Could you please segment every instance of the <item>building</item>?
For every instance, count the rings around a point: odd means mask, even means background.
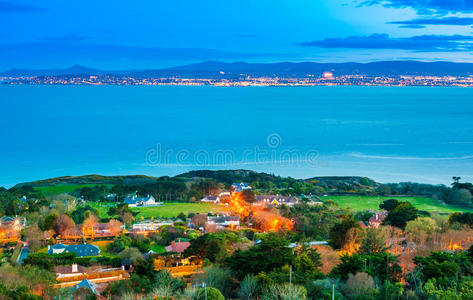
[[[236,228],[240,226],[240,217],[238,216],[218,216],[216,217],[209,217],[208,220],[208,224],[215,224],[219,230],[220,229],[227,227]]]
[[[232,188],[234,192],[241,192],[245,190],[251,190],[252,188],[245,182],[242,182],[238,183],[234,183],[232,184]]]
[[[186,241],[183,242],[179,241],[177,242],[173,241],[170,246],[165,247],[166,252],[172,252],[181,253],[190,246],[190,242]]]
[[[132,231],[136,232],[143,231],[153,231],[158,229],[159,227],[164,226],[171,226],[173,225],[173,221],[166,221],[168,220],[162,221],[152,221],[148,220],[150,221],[144,221],[140,223],[136,223],[132,225]]]
[[[255,198],[257,203],[269,205],[278,206],[282,205],[293,206],[298,203],[298,199],[296,197],[290,196],[270,195],[256,195]]]
[[[64,278],[68,277],[75,276],[83,275],[87,273],[87,268],[84,267],[77,264],[73,264],[70,266],[58,266],[54,268],[57,278]]]
[[[48,254],[73,253],[75,253],[77,257],[92,256],[96,256],[100,255],[100,249],[95,245],[87,244],[67,245],[61,244],[58,244],[48,247]]]
[[[155,198],[152,196],[147,195],[146,197],[138,197],[135,195],[131,196],[129,196],[124,199],[125,204],[128,204],[129,207],[144,207],[157,206],[162,204],[157,202],[156,202]]]
[[[214,204],[220,203],[220,198],[216,196],[206,196],[200,200],[202,201],[200,202],[209,203],[216,203]]]
[[[67,245],[60,243],[52,246],[48,246],[48,253],[49,255],[54,254],[59,254],[64,252],[64,251],[67,247]]]

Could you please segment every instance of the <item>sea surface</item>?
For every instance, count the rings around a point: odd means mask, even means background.
[[[449,184],[452,176],[461,176],[463,180],[473,180],[473,89],[463,88],[396,87],[202,87],[179,86],[4,86],[0,87],[0,186],[8,187],[21,182],[67,175],[100,174],[106,175],[143,174],[156,176],[174,175],[195,169],[249,169],[298,178],[329,175],[352,175],[367,176],[382,182],[410,181]]]

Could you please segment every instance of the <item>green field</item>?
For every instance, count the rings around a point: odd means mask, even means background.
[[[48,196],[66,193],[70,193],[77,189],[82,188],[87,186],[89,187],[96,186],[96,184],[73,184],[69,185],[59,185],[51,186],[35,187],[35,190],[41,191],[44,196]]]
[[[324,201],[331,200],[339,204],[340,208],[349,208],[356,211],[369,210],[379,210],[379,204],[385,200],[394,198],[400,201],[407,201],[414,205],[417,209],[432,212],[452,213],[455,212],[464,212],[468,211],[473,212],[473,210],[451,205],[447,205],[438,200],[425,197],[393,197],[385,196],[387,197],[377,196],[327,196],[320,198]]]
[[[149,217],[160,218],[170,218],[175,217],[182,212],[186,215],[190,213],[206,213],[211,212],[216,213],[221,209],[218,205],[207,203],[166,203],[161,206],[152,207],[136,208],[132,208],[133,211],[139,212],[138,217],[151,218]]]
[[[166,203],[160,206],[139,208],[131,208],[134,212],[138,212],[137,217],[150,218],[152,217],[157,218],[170,218],[175,217],[182,212],[186,215],[190,213],[206,213],[211,212],[215,213],[220,210],[220,206],[214,204],[206,203]],[[88,202],[88,205],[98,210],[100,218],[109,218],[108,213],[110,203]]]

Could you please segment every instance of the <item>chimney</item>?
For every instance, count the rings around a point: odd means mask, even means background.
[[[72,269],[72,273],[77,273],[78,271],[78,265],[77,264],[73,264],[71,265]]]

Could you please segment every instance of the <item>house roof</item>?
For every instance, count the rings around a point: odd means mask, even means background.
[[[78,257],[89,256],[96,256],[100,254],[100,250],[96,245],[86,244],[79,244],[77,245],[70,245],[65,248],[65,252],[68,253],[76,253],[77,258]]]
[[[77,268],[77,272],[73,272],[72,270],[72,266],[58,266],[54,268],[56,274],[63,274],[80,273],[86,273],[88,269],[82,266],[78,265]]]
[[[182,242],[178,241],[180,242],[172,242],[172,244],[166,247],[165,246],[166,252],[174,252],[181,253],[190,246],[190,242],[184,241],[186,242]]]
[[[74,291],[83,288],[89,289],[92,293],[97,295],[98,294],[97,289],[97,285],[87,279],[83,279],[82,281],[77,284],[78,285],[73,286],[71,290]]]
[[[52,245],[50,248],[51,249],[59,250],[60,249],[64,249],[68,247],[69,246],[61,243],[57,243],[59,244]]]

